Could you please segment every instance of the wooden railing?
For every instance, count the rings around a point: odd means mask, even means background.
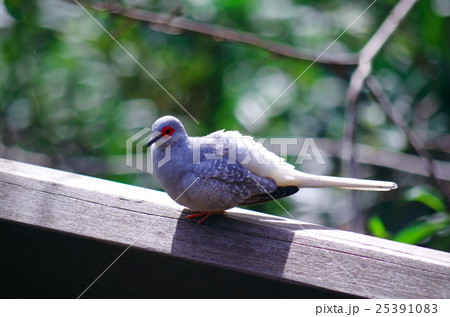
[[[334,298],[365,297],[372,298],[450,298],[450,253],[443,252],[296,221],[237,208],[229,211],[224,217],[212,217],[202,226],[184,216],[190,212],[173,202],[165,193],[147,189],[8,160],[0,159],[0,231],[3,248],[0,263],[3,278],[1,290],[3,297],[44,297],[85,298],[95,297],[182,298],[204,297],[225,298],[275,298],[279,297]]]

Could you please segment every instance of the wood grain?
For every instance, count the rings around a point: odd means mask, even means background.
[[[1,232],[7,254],[2,264],[14,274],[8,275],[9,297],[77,297],[128,245],[133,245],[83,297],[326,297],[423,298],[450,298],[450,257],[448,253],[324,227],[241,209],[230,210],[225,216],[212,218],[200,226],[184,216],[190,212],[175,203],[164,193],[156,191],[8,160],[0,159],[0,204]],[[46,291],[37,293],[39,286]],[[162,287],[159,291],[150,286]]]

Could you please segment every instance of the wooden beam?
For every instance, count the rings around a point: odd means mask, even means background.
[[[0,232],[7,247],[0,265],[12,273],[7,275],[6,297],[77,297],[131,244],[130,248],[82,297],[364,297],[385,298],[450,298],[450,257],[448,253],[386,240],[236,208],[221,217],[214,217],[201,225],[184,217],[190,212],[171,201],[165,193],[147,189],[8,160],[0,159]]]

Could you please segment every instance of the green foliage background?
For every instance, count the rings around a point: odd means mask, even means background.
[[[78,5],[61,0],[6,0],[0,7],[0,152],[1,156],[156,189],[160,188],[154,177],[125,166],[126,140],[160,116],[170,114],[179,116],[191,135],[203,135],[218,129],[234,129],[259,137],[310,137],[338,140],[343,136],[345,116],[345,94],[353,68],[319,64],[312,66],[254,125],[250,124],[311,62],[275,55],[263,49],[239,43],[220,41],[207,36],[148,25],[101,11],[88,10],[201,124],[195,123]],[[450,7],[447,0],[422,0],[417,4],[375,60],[372,73],[380,82],[397,109],[437,160],[447,161],[450,152],[449,118],[450,82]],[[231,1],[188,0],[166,1],[127,0],[119,2],[125,6],[172,14],[248,32],[294,46],[319,52],[326,48],[371,2],[333,0]],[[360,177],[396,181],[400,189],[387,193],[359,193],[367,221],[368,232],[376,236],[450,251],[450,217],[442,195],[428,178],[378,166],[360,165]],[[329,189],[307,189],[281,203],[298,219],[349,229],[351,196],[348,191]],[[390,122],[380,107],[364,92],[360,103],[358,142],[398,152],[416,154],[398,128]],[[397,1],[379,0],[330,48],[329,52],[358,52],[377,29]],[[322,173],[340,175],[341,163],[337,158],[327,158],[325,167],[307,163],[305,168]],[[287,216],[276,203],[268,203],[255,209]]]

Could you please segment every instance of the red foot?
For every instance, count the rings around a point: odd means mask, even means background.
[[[202,223],[206,220],[212,215],[220,215],[225,213],[225,211],[221,211],[223,212],[201,212],[194,214],[188,215],[185,217],[190,218],[204,217],[202,219],[197,222],[197,224],[201,224]]]

